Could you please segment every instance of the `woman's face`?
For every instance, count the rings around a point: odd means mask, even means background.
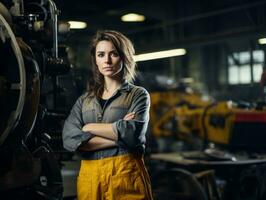
[[[96,60],[96,65],[97,65],[100,72],[103,76],[112,78],[113,77],[116,75],[118,75],[122,70],[122,61],[118,53],[111,42],[109,41],[103,40],[105,41],[100,41],[96,46],[95,56]]]

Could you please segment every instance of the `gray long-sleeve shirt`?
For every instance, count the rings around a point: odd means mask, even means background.
[[[88,140],[93,137],[90,133],[86,133],[81,130],[83,126],[88,123],[112,123],[113,130],[118,136],[117,147],[89,152],[79,152],[84,159],[97,159],[119,155],[131,152],[143,153],[145,148],[146,139],[145,135],[148,127],[150,103],[150,97],[148,93],[144,88],[125,82],[110,99],[106,102],[106,106],[102,108],[97,98],[86,94],[82,95],[76,102],[72,109],[70,114],[65,122],[63,130],[63,144],[66,149],[70,151],[76,151],[81,143]],[[135,116],[133,120],[123,120],[123,117],[129,112],[135,112]]]

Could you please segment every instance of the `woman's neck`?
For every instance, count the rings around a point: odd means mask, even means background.
[[[114,93],[122,84],[122,80],[118,80],[114,79],[105,78],[104,85],[104,90],[102,96],[103,99],[107,99],[111,97]]]

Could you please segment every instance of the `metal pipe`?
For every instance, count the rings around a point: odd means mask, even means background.
[[[58,31],[57,20],[57,16],[59,12],[57,9],[56,5],[52,0],[48,0],[48,1],[50,5],[50,10],[53,23],[53,53],[52,51],[53,55],[54,58],[58,58],[58,34],[57,36]]]

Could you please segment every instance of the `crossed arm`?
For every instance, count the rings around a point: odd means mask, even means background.
[[[79,150],[86,151],[91,151],[103,149],[112,147],[116,146],[117,136],[117,134],[113,131],[112,124],[110,123],[89,123],[84,126],[83,125],[82,131],[87,132],[88,132],[94,135],[94,137],[80,145]],[[135,114],[136,113],[132,112],[124,116],[123,120],[130,120],[134,119]]]

